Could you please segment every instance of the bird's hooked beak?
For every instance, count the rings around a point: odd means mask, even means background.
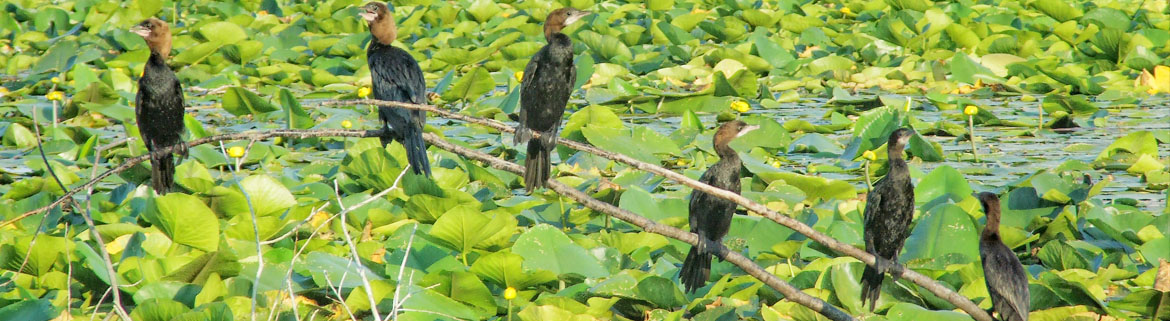
[[[758,125],[749,125],[744,127],[738,132],[736,136],[737,138],[743,136],[752,131],[760,128],[760,126]]]
[[[129,31],[138,35],[144,38],[148,37],[150,35],[151,31],[147,28],[141,25],[135,25],[129,29]]]
[[[588,15],[593,13],[589,11],[575,10],[569,13],[569,15],[564,22],[565,27],[573,23]]]
[[[370,8],[363,8],[363,10],[359,15],[365,20],[369,22],[371,22],[375,20],[378,16],[377,12],[376,12]]]

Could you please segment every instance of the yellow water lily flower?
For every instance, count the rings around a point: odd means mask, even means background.
[[[504,292],[504,298],[507,300],[511,300],[517,297],[517,291],[515,288],[511,287],[507,287],[505,291]]]
[[[341,122],[341,126],[346,129],[350,129],[352,126],[352,122],[349,120],[344,120]]]
[[[59,84],[60,82],[60,78],[58,77],[52,77],[51,80],[52,83],[55,84]]]
[[[364,98],[368,97],[371,93],[371,89],[368,87],[362,87],[360,88],[359,88],[357,93],[359,98]]]
[[[731,109],[736,111],[742,113],[749,111],[751,107],[747,102],[743,101],[735,101],[730,104]]]
[[[522,82],[523,80],[524,73],[522,71],[518,71],[514,73],[514,77],[518,80],[516,81]]]
[[[872,161],[876,160],[876,155],[872,150],[868,150],[863,153],[862,158],[866,159],[867,160]]]
[[[849,16],[855,15],[850,8],[846,7],[842,7],[840,10],[840,12],[846,15],[851,15]]]
[[[973,116],[977,114],[979,110],[977,106],[971,105],[969,105],[964,108],[963,113],[968,116]]]
[[[59,101],[63,100],[64,96],[63,92],[59,91],[53,91],[45,95],[48,100],[53,101]]]
[[[234,158],[238,158],[243,157],[245,151],[244,147],[240,146],[234,146],[230,148],[229,148],[227,152],[230,157]]]

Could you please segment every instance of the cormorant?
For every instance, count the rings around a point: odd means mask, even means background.
[[[374,97],[379,100],[403,102],[417,104],[426,104],[426,88],[423,74],[416,60],[405,50],[392,46],[397,34],[397,27],[392,13],[385,3],[379,2],[370,2],[364,6],[360,15],[368,22],[373,39],[367,49],[368,66],[370,70]],[[388,144],[393,140],[399,141],[406,150],[409,164],[415,174],[432,175],[422,134],[425,123],[425,111],[383,106],[379,106],[379,118],[383,121],[385,134],[381,137],[383,144]]]
[[[713,137],[715,152],[721,159],[706,170],[699,180],[711,186],[739,194],[741,162],[737,153],[728,145],[732,140],[760,127],[746,124],[738,119],[721,125]],[[718,242],[727,234],[736,208],[736,203],[694,189],[690,195],[689,210],[690,232],[698,234],[700,241],[705,239]],[[711,261],[712,256],[705,247],[704,243],[700,242],[698,246],[691,248],[683,262],[679,277],[688,292],[692,292],[705,285],[709,278]]]
[[[913,218],[915,202],[914,197],[914,187],[911,181],[907,164],[903,156],[903,152],[912,134],[909,128],[899,128],[889,135],[887,147],[889,169],[886,176],[874,184],[873,188],[867,195],[867,202],[864,213],[864,239],[866,243],[866,251],[876,257],[875,267],[866,266],[861,279],[863,305],[869,302],[871,312],[876,308],[876,302],[879,296],[884,275],[897,261],[897,257],[910,233],[909,226]]]
[[[1012,250],[1003,243],[999,235],[1000,205],[998,197],[994,193],[984,192],[978,195],[986,216],[986,224],[981,236],[979,245],[985,277],[986,284],[994,310],[998,313],[999,320],[1006,321],[1026,321],[1028,317],[1030,298],[1027,278],[1022,265]]]
[[[514,144],[527,143],[527,158],[525,162],[524,182],[529,193],[538,188],[544,186],[551,175],[551,152],[555,146],[564,110],[574,86],[576,79],[572,41],[561,31],[564,27],[591,13],[571,8],[561,8],[551,12],[544,23],[544,32],[548,44],[538,51],[526,66],[522,79],[520,102],[519,123],[514,138]],[[538,132],[541,136],[533,141],[532,131]]]
[[[141,137],[151,156],[152,173],[151,178],[151,186],[158,194],[166,194],[173,185],[176,164],[172,153],[157,155],[152,152],[173,145],[181,146],[176,152],[185,158],[188,151],[182,137],[184,130],[184,99],[180,82],[166,63],[171,49],[171,36],[168,24],[156,18],[150,18],[131,28],[130,31],[143,37],[150,50],[150,54],[141,77],[138,82],[139,88],[136,97],[136,117]]]

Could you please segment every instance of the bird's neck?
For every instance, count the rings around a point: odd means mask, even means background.
[[[152,50],[147,62],[147,66],[157,66],[166,68],[167,66],[166,62],[167,56],[165,53],[161,53],[154,50]]]
[[[986,218],[986,224],[984,229],[982,233],[982,237],[986,239],[992,238],[997,239],[999,238],[999,234],[1000,216],[999,209],[992,209],[987,213]]]
[[[739,163],[740,161],[739,157],[737,152],[728,145],[730,144],[722,143],[720,144],[715,144],[714,148],[716,153],[720,158],[720,162],[725,162],[723,161]]]
[[[156,55],[160,56],[162,60],[166,60],[169,56],[171,49],[171,44],[169,40],[147,40],[148,47],[150,48],[151,54],[152,57]]]
[[[391,17],[381,16],[371,24],[370,29],[371,33],[375,41],[381,44],[389,46],[396,40],[397,32],[396,22]]]

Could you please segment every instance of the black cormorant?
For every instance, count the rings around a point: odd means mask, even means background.
[[[721,159],[706,170],[699,180],[711,186],[739,194],[741,162],[737,153],[728,144],[735,138],[759,127],[736,120],[721,125],[713,137],[715,151]],[[729,230],[736,207],[736,203],[694,189],[690,195],[689,210],[690,232],[698,234],[700,241],[705,239],[720,243]],[[697,246],[691,248],[683,262],[679,277],[687,292],[692,292],[705,285],[709,278],[711,261],[712,256],[702,242]]]
[[[999,320],[1006,321],[1026,321],[1028,317],[1030,298],[1027,278],[1022,265],[1012,250],[1002,242],[998,232],[1001,213],[999,199],[994,193],[984,192],[978,195],[986,216],[986,224],[981,236],[979,245],[986,284],[994,309],[998,314]]]
[[[525,162],[524,182],[529,193],[538,188],[543,187],[551,176],[551,152],[555,147],[559,129],[564,111],[576,80],[576,75],[572,42],[567,35],[561,33],[562,28],[591,13],[571,8],[561,8],[550,13],[544,24],[544,32],[548,44],[538,51],[526,66],[522,79],[520,102],[519,122],[514,139],[515,144],[527,143],[527,158]],[[539,139],[533,140],[533,130],[541,135]]]
[[[184,115],[184,99],[180,82],[167,64],[171,48],[171,36],[168,24],[156,18],[150,18],[131,28],[130,31],[143,37],[151,52],[138,83],[139,89],[136,98],[135,112],[140,134],[147,149],[152,152],[172,145],[181,146],[177,151],[184,159],[187,155],[187,147],[182,138],[185,129],[183,121]],[[151,186],[158,194],[166,194],[173,185],[176,164],[172,153],[157,155],[151,153],[152,172],[151,177]]]
[[[365,5],[360,15],[369,23],[372,38],[367,50],[368,65],[371,73],[371,79],[374,99],[419,104],[426,104],[426,90],[424,76],[416,60],[404,50],[391,45],[397,37],[397,27],[392,13],[385,3],[379,2],[372,2]],[[405,149],[410,167],[415,174],[432,175],[423,138],[423,128],[425,124],[425,111],[383,106],[379,106],[379,117],[384,123],[385,136],[381,137],[383,144],[388,144],[393,140],[399,141]]]
[[[867,202],[864,213],[864,239],[866,243],[866,251],[876,257],[876,267],[866,266],[861,279],[863,305],[868,303],[872,312],[876,307],[876,302],[879,296],[884,275],[897,261],[897,257],[910,233],[909,226],[913,218],[915,202],[914,195],[914,187],[911,181],[907,164],[903,156],[903,152],[912,134],[909,128],[899,128],[889,135],[887,146],[888,160],[888,174],[873,185],[873,189],[867,194]]]

